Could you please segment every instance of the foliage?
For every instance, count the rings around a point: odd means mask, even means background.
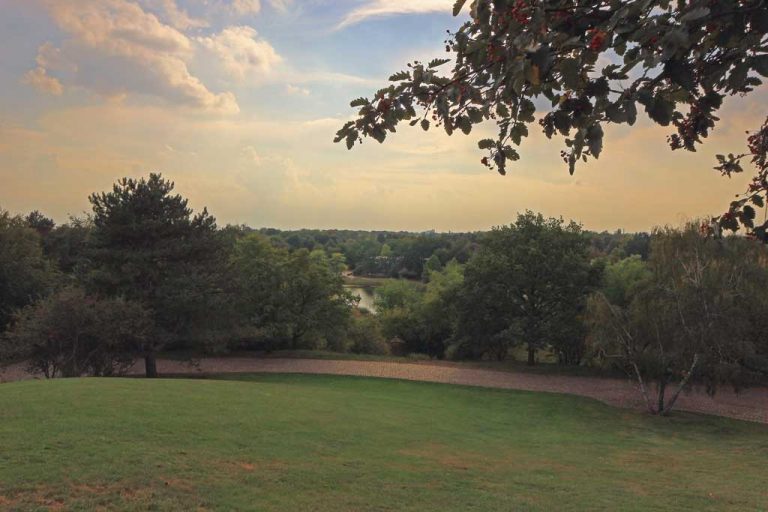
[[[467,266],[459,306],[459,338],[464,340],[464,354],[471,357],[491,356],[500,360],[506,357],[511,346],[520,343],[526,343],[529,364],[534,364],[537,351],[548,346],[555,347],[562,362],[578,364],[582,353],[583,327],[579,318],[587,295],[598,278],[598,269],[591,267],[587,254],[587,241],[576,223],[565,224],[562,219],[546,219],[540,214],[527,212],[518,216],[515,224],[494,229],[485,239],[480,250]]]
[[[609,265],[605,268],[604,281],[602,291],[610,303],[626,308],[639,287],[643,286],[647,280],[651,278],[651,273],[646,263],[638,255],[634,255]]]
[[[57,280],[57,275],[43,253],[38,232],[28,226],[23,218],[11,216],[8,212],[0,210],[0,333],[4,330],[15,311],[28,305],[49,293]]]
[[[56,226],[45,235],[42,240],[44,253],[57,267],[63,274],[80,278],[82,273],[86,272],[89,264],[89,242],[93,224],[89,217],[79,218],[71,217],[67,223]]]
[[[273,246],[263,235],[251,234],[236,243],[232,258],[232,272],[235,277],[236,301],[239,313],[246,323],[258,332],[257,338],[266,341],[269,349],[284,348],[312,348],[344,329],[351,311],[352,298],[344,288],[338,261],[328,257],[321,251],[310,252],[304,249],[292,252]]]
[[[44,238],[46,236],[55,228],[55,222],[51,219],[47,217],[37,210],[35,210],[27,215],[24,219],[27,226],[37,231],[40,236]]]
[[[212,314],[211,302],[219,291],[218,271],[222,258],[222,246],[216,234],[215,220],[206,210],[194,215],[184,197],[172,193],[175,185],[158,174],[150,174],[148,179],[122,179],[114,185],[111,192],[92,194],[89,199],[93,207],[93,227],[90,240],[92,269],[89,285],[102,294],[113,297],[122,297],[139,303],[151,313],[155,330],[140,349],[147,366],[147,376],[156,376],[154,363],[156,351],[169,343],[193,336],[194,328],[201,328],[199,321],[211,322]]]
[[[134,353],[144,344],[151,330],[150,316],[140,305],[120,299],[97,299],[76,288],[66,288],[26,308],[17,314],[12,328],[3,344],[7,354],[14,358],[27,360],[30,371],[44,374],[47,378],[62,377],[78,377],[84,375],[107,376],[119,374],[134,364]]]
[[[389,347],[383,335],[378,319],[373,315],[361,315],[353,318],[347,330],[346,336],[349,344],[349,351],[355,354],[389,355]]]
[[[377,289],[376,304],[384,334],[389,338],[398,338],[404,341],[408,352],[425,354],[431,357],[443,358],[446,349],[456,332],[456,306],[459,290],[463,281],[463,266],[453,259],[441,270],[431,270],[428,275],[429,282],[425,285],[405,280],[391,281]]]
[[[768,6],[764,0],[648,0],[627,2],[620,0],[457,0],[454,15],[469,3],[470,19],[445,42],[449,58],[408,64],[408,69],[391,75],[391,85],[378,91],[373,99],[359,98],[350,103],[358,112],[358,118],[345,124],[336,135],[335,142],[345,142],[349,149],[364,136],[381,142],[405,120],[426,130],[439,125],[450,135],[457,129],[468,135],[474,126],[491,120],[498,126],[498,137],[479,141],[479,148],[488,152],[481,163],[505,175],[508,162],[520,159],[518,148],[543,110],[537,121],[546,136],[565,139],[561,156],[573,174],[577,161],[601,156],[606,124],[635,124],[641,108],[654,123],[675,128],[668,138],[671,148],[694,151],[719,121],[717,114],[726,96],[749,93],[762,83],[758,76],[768,76]],[[753,210],[747,203],[762,204],[766,191],[767,124],[750,138],[748,155],[718,155],[719,169],[727,175],[741,170],[739,162],[743,156],[751,156],[757,172],[753,190],[719,219],[721,227],[735,229],[739,221],[749,228],[755,228]],[[755,235],[768,241],[765,224],[752,230]],[[451,61],[454,67],[448,74],[439,70]]]
[[[419,301],[422,288],[419,283],[403,279],[387,281],[376,289],[375,305],[377,310],[382,311],[387,311],[399,308],[405,308],[412,307],[415,303]]]
[[[621,293],[608,289],[590,299],[589,316],[592,329],[591,339],[597,352],[607,361],[616,360],[637,378],[650,412],[665,414],[671,411],[679,394],[693,380],[704,383],[712,394],[723,383],[739,386],[749,383],[759,370],[768,371],[768,353],[764,336],[768,306],[764,292],[768,283],[768,255],[764,247],[736,237],[714,241],[701,236],[696,226],[690,225],[683,230],[663,229],[654,234],[648,271],[636,269],[623,274],[625,286]],[[655,405],[650,399],[646,385],[649,381],[657,383],[657,399]],[[666,396],[667,387],[677,384],[671,398]],[[624,271],[636,266],[636,262],[624,266]]]
[[[429,281],[431,273],[438,271],[442,268],[442,264],[437,254],[433,253],[427,260],[424,264],[422,279],[424,281]]]

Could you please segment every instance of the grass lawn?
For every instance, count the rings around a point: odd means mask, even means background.
[[[768,426],[682,413],[672,418],[653,418],[576,397],[352,377],[262,375],[226,377],[233,380],[189,380],[95,379],[23,382],[0,385],[0,510],[168,510],[351,511],[672,510],[767,510],[768,502]]]

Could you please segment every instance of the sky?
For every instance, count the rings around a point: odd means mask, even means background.
[[[382,145],[370,140],[351,151],[332,142],[335,132],[355,114],[348,103],[358,96],[370,96],[409,61],[444,56],[445,30],[458,28],[462,20],[450,16],[451,0],[0,0],[0,208],[21,214],[36,209],[60,222],[89,210],[88,194],[109,189],[117,179],[162,172],[197,211],[205,205],[221,224],[247,224],[253,227],[473,231],[513,222],[517,213],[528,209],[581,222],[587,229],[639,231],[724,211],[734,194],[745,189],[745,179],[723,179],[713,169],[715,153],[743,151],[745,130],[758,128],[764,116],[765,90],[726,102],[719,127],[697,153],[671,152],[664,140],[670,131],[643,120],[633,128],[608,128],[603,155],[569,175],[559,156],[561,144],[536,133],[520,148],[521,157],[504,178],[482,166],[476,143],[483,135],[483,129],[468,136],[404,127]]]

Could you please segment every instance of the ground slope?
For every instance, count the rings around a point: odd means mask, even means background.
[[[612,408],[593,400],[570,396],[352,377],[273,375],[237,377],[236,381],[194,380],[93,379],[22,382],[0,385],[0,510],[222,510],[361,511],[624,510],[764,510],[768,505],[768,426],[684,413],[668,420]]]

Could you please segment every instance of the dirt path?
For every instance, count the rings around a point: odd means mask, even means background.
[[[604,378],[533,374],[518,372],[489,370],[463,367],[459,365],[387,362],[301,359],[218,358],[206,358],[193,363],[169,360],[158,360],[158,372],[167,374],[250,373],[297,373],[345,375],[390,378],[498,388],[561,393],[590,397],[611,405],[630,408],[642,408],[643,404],[635,387],[630,381]],[[684,410],[731,417],[739,419],[768,423],[768,388],[752,388],[737,394],[727,389],[721,390],[713,399],[700,390],[681,395],[677,406]],[[32,377],[18,365],[0,370],[0,381],[18,380]],[[139,362],[130,373],[143,374],[143,364]]]

